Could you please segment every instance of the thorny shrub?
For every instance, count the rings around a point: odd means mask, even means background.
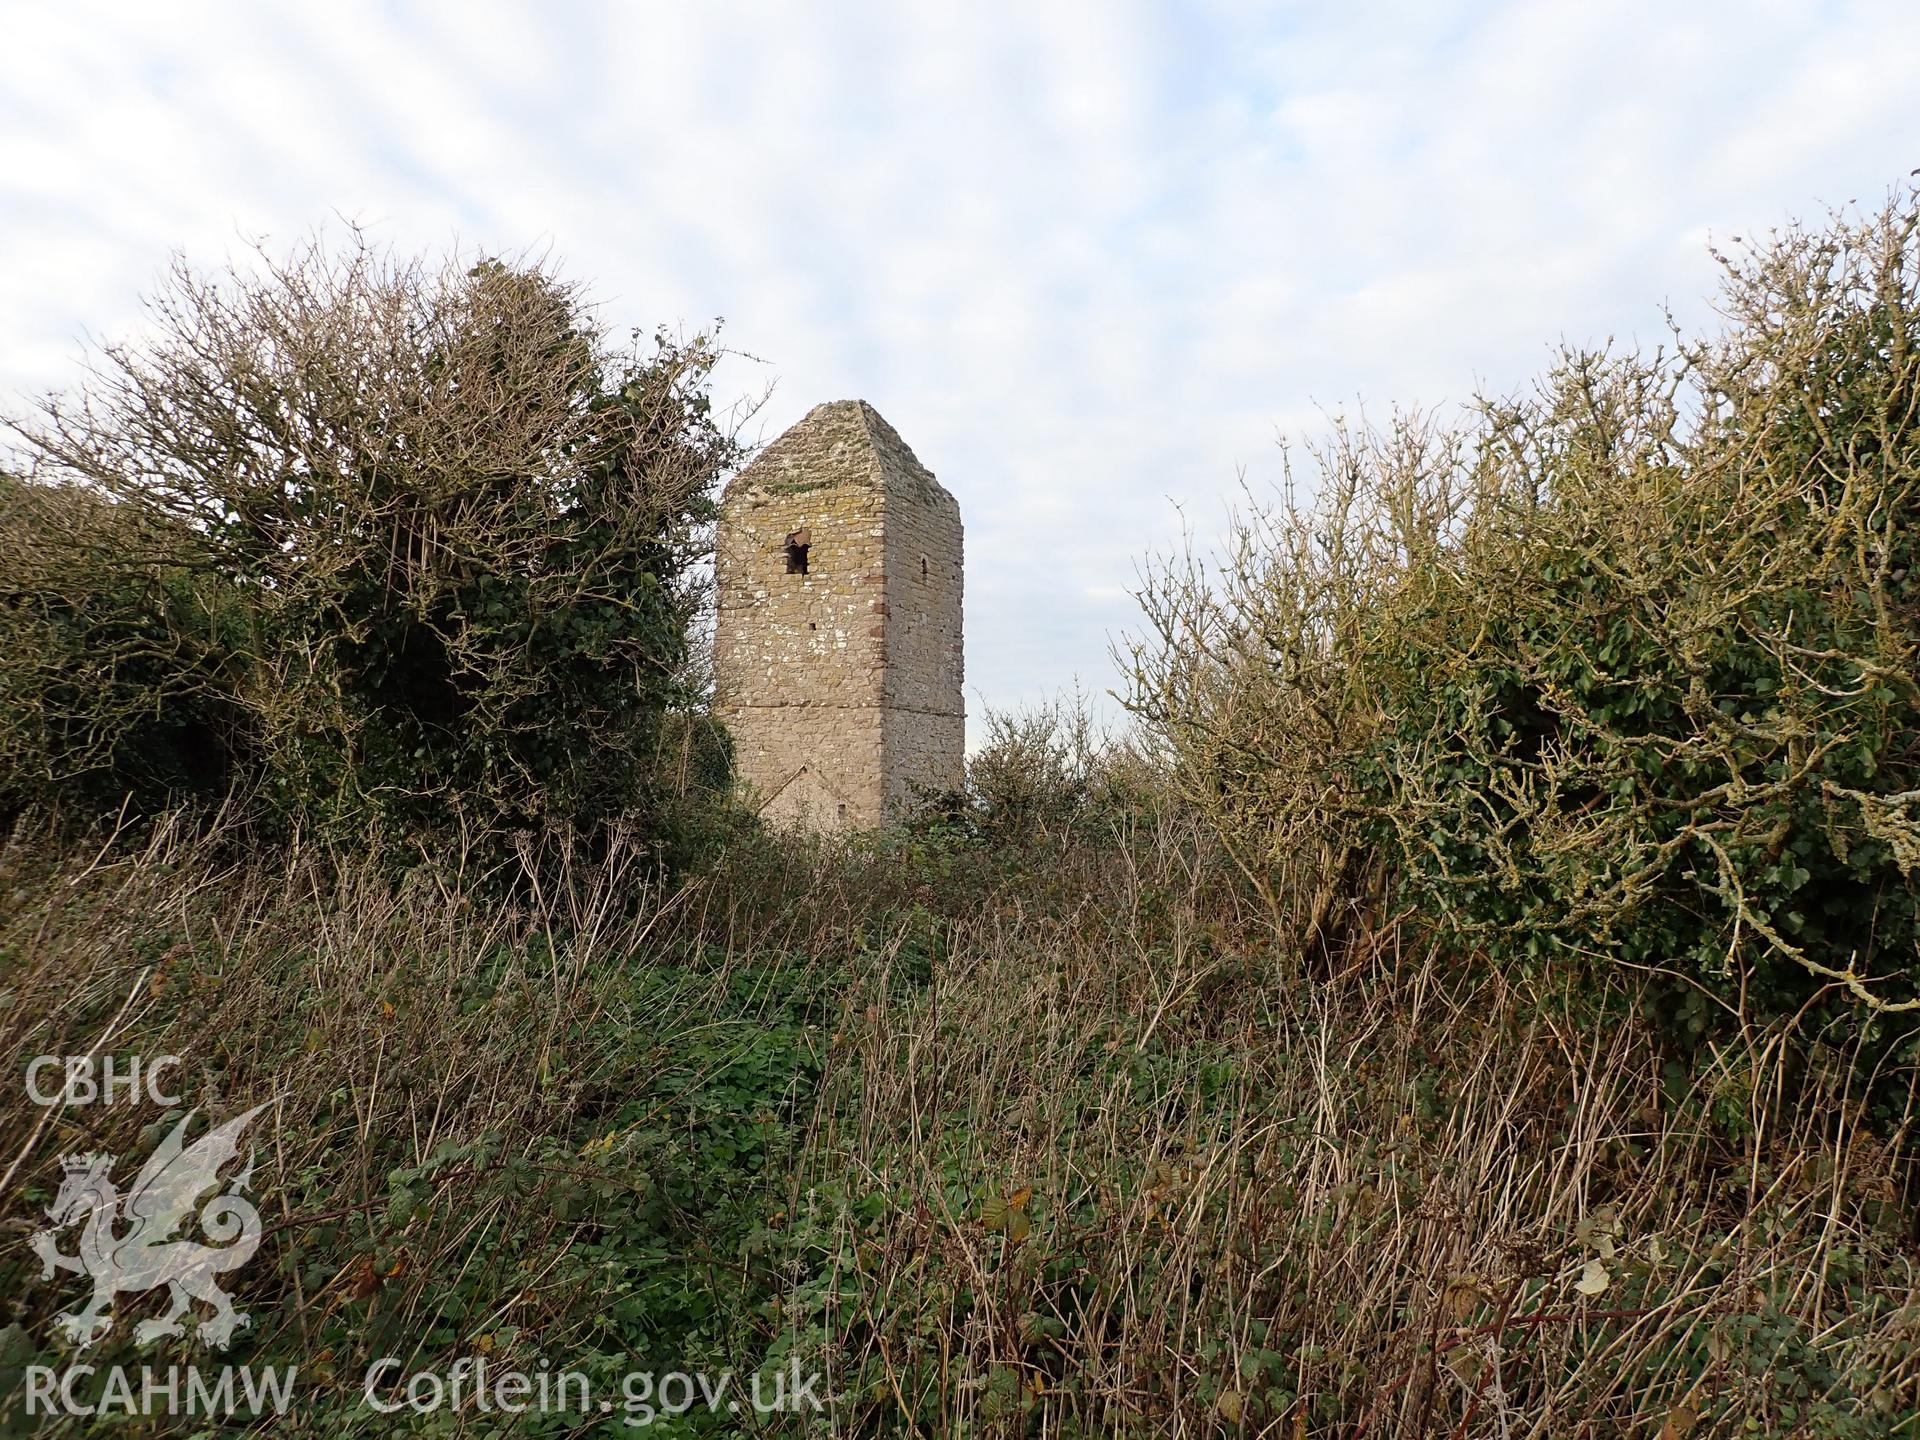
[[[1920,686],[1915,653],[1920,591],[1920,190],[1867,217],[1784,231],[1725,260],[1724,332],[1665,352],[1568,353],[1529,397],[1481,404],[1461,427],[1404,415],[1383,431],[1340,424],[1318,460],[1315,501],[1249,510],[1216,571],[1191,558],[1160,566],[1144,593],[1150,635],[1131,649],[1132,703],[1171,749],[1181,793],[1206,813],[1289,937],[1314,944],[1372,903],[1401,907],[1447,936],[1522,967],[1607,960],[1662,974],[1657,1003],[1678,1033],[1698,1038],[1811,1006],[1858,1015],[1872,1057],[1909,1034],[1920,1002]]]

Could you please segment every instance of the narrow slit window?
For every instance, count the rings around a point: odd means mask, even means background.
[[[789,533],[785,542],[786,573],[804,575],[809,574],[810,529],[804,528]]]

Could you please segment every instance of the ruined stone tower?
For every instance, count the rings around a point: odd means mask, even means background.
[[[769,446],[727,486],[722,498],[717,557],[718,617],[715,657],[718,712],[734,737],[736,771],[751,801],[768,819],[830,831],[878,825],[905,812],[917,788],[957,788],[963,771],[962,528],[957,504],[884,419],[863,400],[819,405]]]

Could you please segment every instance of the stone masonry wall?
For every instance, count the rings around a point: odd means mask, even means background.
[[[965,727],[963,689],[963,531],[957,502],[919,463],[889,426],[879,437],[885,467],[894,478],[888,489],[885,516],[886,653],[883,680],[885,703],[883,746],[887,756],[883,803],[891,814],[910,807],[918,791],[956,790],[964,779]]]
[[[733,734],[737,772],[751,798],[771,820],[829,830],[877,825],[901,812],[917,784],[939,788],[959,783],[965,728],[960,689],[961,537],[957,505],[879,415],[860,401],[819,406],[771,445],[726,488],[717,550],[719,613],[715,654],[718,712]],[[796,531],[807,532],[807,574],[787,574],[786,539]]]

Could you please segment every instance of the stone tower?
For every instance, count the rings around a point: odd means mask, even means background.
[[[825,830],[862,828],[887,822],[910,807],[916,788],[957,788],[963,774],[962,529],[957,503],[881,416],[862,400],[818,405],[755,458],[724,490],[717,550],[718,625],[715,645],[716,705],[734,740],[736,772],[754,805],[771,820]]]

